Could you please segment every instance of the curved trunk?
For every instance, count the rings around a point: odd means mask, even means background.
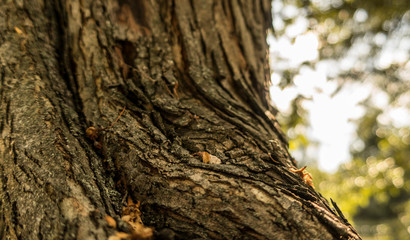
[[[102,239],[110,237],[122,238],[120,232],[133,233],[125,236],[140,239],[151,236],[149,229],[142,227],[138,217],[148,226],[155,228],[155,237],[183,239],[359,239],[353,228],[311,187],[308,175],[295,171],[295,163],[287,150],[287,143],[274,117],[268,98],[269,71],[267,57],[266,32],[271,26],[270,1],[216,1],[202,0],[148,1],[114,0],[54,1],[4,1],[0,6],[0,95],[1,99],[0,178],[0,239]],[[134,226],[133,231],[126,228],[127,222]]]

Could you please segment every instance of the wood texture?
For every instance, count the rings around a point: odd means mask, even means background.
[[[288,152],[286,139],[274,117],[275,110],[270,105],[268,97],[269,74],[266,35],[271,26],[270,0],[253,1],[181,0],[169,1],[93,0],[35,1],[2,1],[0,8],[0,97],[1,101],[0,176],[0,239],[104,239],[114,235],[113,223],[105,221],[107,214],[118,221],[127,198],[140,202],[144,225],[154,227],[157,236],[179,239],[360,239],[353,228],[331,208],[327,202],[294,172],[296,164]],[[86,137],[86,129],[91,126],[100,130],[93,140]],[[117,123],[109,128],[124,107],[125,111]]]

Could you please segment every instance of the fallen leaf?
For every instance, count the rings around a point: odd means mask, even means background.
[[[198,156],[202,157],[202,161],[205,163],[216,164],[221,164],[222,161],[217,157],[208,153],[209,152],[199,152],[192,155],[197,156]]]
[[[121,219],[127,223],[128,223],[131,229],[132,235],[130,239],[139,240],[147,240],[152,238],[153,234],[153,229],[149,227],[144,226],[142,221],[141,218],[141,211],[139,210],[140,204],[140,202],[134,203],[131,197],[128,197],[127,202],[127,206],[123,208],[122,216]]]
[[[211,155],[210,154],[206,152],[202,152],[202,161],[205,163],[209,163],[210,161],[210,157]]]
[[[107,216],[106,214],[105,219],[110,227],[115,228],[116,228],[116,223],[115,219],[108,215]]]
[[[210,154],[209,153],[210,157],[209,162],[211,164],[221,164],[221,160],[215,156]]]
[[[15,31],[19,34],[23,34],[23,31],[17,27],[14,27]]]

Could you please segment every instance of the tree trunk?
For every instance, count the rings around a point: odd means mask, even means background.
[[[1,99],[0,180],[0,239],[107,239],[121,239],[119,232],[129,232],[128,238],[141,239],[136,229],[128,229],[130,211],[141,217],[144,225],[155,228],[153,239],[360,239],[350,224],[313,189],[308,175],[295,171],[296,164],[287,151],[287,142],[276,121],[268,97],[269,72],[267,54],[266,33],[271,27],[270,1],[165,0],[149,1],[114,0],[26,1],[22,0],[10,1],[3,0],[0,6],[0,95]]]

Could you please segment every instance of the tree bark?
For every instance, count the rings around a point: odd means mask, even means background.
[[[296,170],[296,163],[288,152],[286,139],[275,119],[268,95],[269,75],[266,35],[271,26],[270,0],[253,1],[181,0],[133,1],[129,0],[9,1],[3,0],[0,6],[0,96],[1,100],[0,177],[0,239],[106,239],[121,231],[122,216],[128,199],[141,202],[140,210],[143,223],[155,229],[155,239],[360,239],[352,226],[329,205]],[[112,216],[118,225],[114,227],[106,218]],[[85,135],[88,128],[94,135]],[[115,121],[125,106],[125,112]]]

